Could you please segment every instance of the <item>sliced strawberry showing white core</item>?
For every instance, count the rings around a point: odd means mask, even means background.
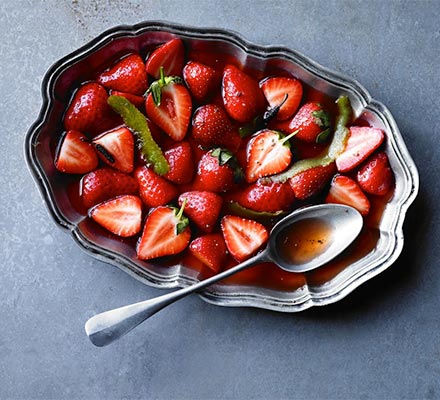
[[[286,137],[277,131],[269,130],[262,130],[249,140],[247,147],[247,157],[246,180],[250,183],[257,181],[261,177],[272,175],[281,172],[287,168],[291,162],[292,156],[288,140],[294,133]]]
[[[303,90],[301,82],[295,78],[281,77],[271,77],[264,80],[259,84],[271,108],[274,108],[281,105],[277,113],[276,118],[278,120],[285,120],[293,116],[300,104],[303,94]]]
[[[71,130],[67,132],[59,146],[55,162],[55,165],[58,170],[64,173],[75,174],[80,174],[87,173],[95,169],[98,164],[98,157],[92,145],[83,134],[78,131]]]
[[[141,238],[137,246],[137,255],[139,259],[146,260],[164,256],[177,254],[183,251],[189,244],[191,235],[188,218],[184,216],[182,212],[184,208],[185,203],[180,210],[173,207],[165,206],[159,206],[151,211],[146,220]]]
[[[267,242],[269,235],[267,229],[261,224],[253,220],[247,219],[232,215],[225,215],[221,221],[221,227],[227,248],[231,255],[238,261],[242,261],[255,253],[261,246]]]
[[[129,237],[135,235],[140,232],[142,216],[142,202],[139,197],[132,195],[124,195],[109,200],[99,204],[92,208],[89,212],[90,217],[105,228],[116,235],[123,237]]]
[[[358,184],[353,180],[346,176],[341,175],[337,175],[332,180],[328,194],[325,200],[326,203],[336,203],[351,206],[359,211],[364,216],[368,214],[370,209],[370,202]]]
[[[132,133],[125,127],[120,127],[120,128],[107,132],[94,139],[93,142],[100,158],[107,164],[125,173],[130,173],[133,171],[134,163],[134,139]]]
[[[348,172],[360,164],[370,156],[382,143],[384,139],[384,134],[382,130],[370,127],[360,127],[354,126],[349,129],[350,131],[344,150],[336,159],[336,165],[339,172]]]

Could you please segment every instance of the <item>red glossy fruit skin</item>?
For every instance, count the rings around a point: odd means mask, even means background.
[[[83,176],[80,185],[80,194],[85,208],[90,208],[95,205],[114,197],[126,194],[137,194],[138,190],[138,184],[136,179],[131,176],[107,167],[104,167],[93,171]]]
[[[287,93],[288,96],[286,100],[279,110],[275,118],[280,121],[282,121],[292,117],[299,107],[303,94],[303,90],[301,82],[295,78],[281,77],[271,77],[260,82],[260,86],[271,108],[275,107],[282,103]]]
[[[325,200],[326,203],[332,203],[349,205],[355,208],[364,216],[368,215],[370,208],[370,202],[360,187],[355,181],[348,177],[343,175],[336,175],[331,182],[330,189]]]
[[[382,130],[365,126],[353,126],[348,129],[350,129],[350,133],[343,151],[336,159],[336,165],[339,172],[345,173],[354,169],[369,157],[382,143],[385,136]]]
[[[204,232],[212,232],[218,221],[223,202],[223,200],[221,196],[215,193],[207,191],[189,191],[181,194],[178,199],[179,206],[182,206],[186,198],[186,203],[184,212],[195,225]]]
[[[219,272],[223,266],[228,256],[227,249],[223,236],[219,233],[211,233],[196,238],[189,244],[189,250],[192,254],[215,272]]]
[[[232,124],[226,112],[220,107],[214,104],[208,104],[200,107],[195,111],[192,120],[192,137],[203,146],[221,146],[226,145],[230,142],[233,128]]]
[[[94,170],[98,165],[98,157],[95,150],[92,145],[82,133],[78,131],[70,130],[61,138],[55,159],[55,166],[60,172],[72,174],[83,174]]]
[[[105,88],[101,85],[95,82],[89,82],[81,86],[74,95],[72,100],[67,109],[64,119],[64,125],[67,130],[76,130],[93,136],[112,128],[120,123],[120,118],[112,111],[107,103],[108,94]]]
[[[143,230],[142,236],[138,242],[136,250],[138,259],[147,260],[180,253],[188,246],[191,236],[191,230],[187,225],[182,232],[177,233],[177,224],[180,222],[176,216],[176,209],[166,206],[160,206],[152,209],[146,219]]]
[[[128,100],[134,105],[141,111],[145,111],[145,100],[143,96],[125,92],[114,90],[110,90],[111,95],[124,97]]]
[[[224,239],[228,250],[233,257],[238,261],[243,261],[252,255],[267,242],[269,235],[267,229],[261,224],[253,220],[240,217],[233,215],[225,215],[221,221],[221,227]]]
[[[318,166],[304,171],[289,179],[289,183],[295,195],[298,200],[304,200],[320,193],[325,186],[333,177],[337,170],[334,162],[333,162],[325,166]]]
[[[141,57],[137,54],[130,54],[117,62],[114,66],[103,72],[98,76],[97,81],[108,89],[110,89],[135,95],[143,95],[148,88],[147,75],[145,68],[145,65]]]
[[[140,166],[135,169],[134,174],[139,186],[139,193],[142,200],[145,205],[150,208],[161,206],[170,203],[178,194],[177,188],[170,182],[157,174],[149,168],[145,166]]]
[[[135,142],[132,133],[125,127],[121,127],[114,130],[109,131],[97,137],[93,140],[94,145],[101,160],[108,165],[125,173],[132,173],[134,166],[134,146]]]
[[[169,165],[169,172],[164,175],[165,178],[174,183],[179,184],[186,184],[192,181],[195,171],[195,165],[193,159],[193,154],[191,146],[187,141],[181,141],[165,151],[164,155]]]
[[[218,158],[211,155],[211,150],[203,155],[198,165],[197,173],[193,185],[194,190],[201,190],[214,192],[218,193],[227,191],[235,186],[234,175],[234,169],[228,164],[220,165]]]
[[[298,132],[295,136],[295,138],[306,142],[312,143],[316,142],[318,135],[326,128],[317,123],[318,119],[312,113],[323,111],[322,106],[318,103],[310,102],[303,105],[296,114],[293,118],[289,125],[289,131],[293,132],[298,130]]]
[[[286,211],[292,208],[295,200],[294,192],[292,190],[288,182],[282,183],[273,183],[265,184],[257,182],[246,186],[236,191],[226,194],[226,200],[236,202],[241,206],[254,211],[261,212],[269,212]]]
[[[139,233],[141,228],[142,214],[142,202],[139,197],[132,195],[122,195],[99,204],[93,207],[89,212],[89,216],[106,229],[118,236],[123,237],[130,237]]]
[[[373,195],[382,196],[390,192],[394,185],[394,176],[386,153],[382,151],[372,155],[360,168],[357,174],[357,181],[362,189],[366,192]]]
[[[252,121],[258,115],[263,114],[266,107],[266,101],[257,81],[233,65],[227,65],[224,70],[222,84],[222,95],[225,108],[229,116],[233,119],[239,122],[244,123]]]
[[[202,63],[193,61],[189,61],[183,69],[183,77],[194,99],[200,102],[210,97],[216,88],[217,84],[219,83],[214,69]]]
[[[279,132],[266,129],[255,134],[248,142],[246,156],[246,179],[248,183],[256,182],[259,178],[279,173],[286,169],[290,164],[292,158],[292,154],[288,143],[282,143]]]
[[[180,141],[184,139],[187,132],[191,117],[192,109],[192,102],[191,97],[186,87],[180,84],[171,84],[162,88],[162,98],[160,106],[155,105],[152,94],[148,94],[145,105],[147,116],[161,129],[170,137],[175,141]]]
[[[162,45],[151,53],[146,61],[146,69],[147,73],[157,79],[160,77],[160,67],[163,66],[165,76],[181,76],[184,63],[184,46],[182,40],[178,38],[174,38]]]

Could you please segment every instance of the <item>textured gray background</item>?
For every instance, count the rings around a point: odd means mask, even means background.
[[[440,1],[213,1],[22,1],[4,0],[0,2],[0,106],[2,126],[0,153],[1,238],[0,313],[0,399],[126,399],[137,398],[160,399],[332,398],[339,399],[440,399],[440,269],[438,197],[439,125]],[[45,72],[53,62],[114,25],[136,23],[144,20],[165,20],[185,24],[233,29],[259,45],[282,44],[304,53],[325,66],[354,77],[392,111],[422,176],[420,193],[405,222],[405,252],[391,268],[337,304],[292,315],[249,309],[231,309],[212,306],[193,296],[169,308],[120,341],[106,348],[95,348],[84,335],[84,322],[96,312],[161,294],[160,290],[146,287],[119,271],[87,256],[50,219],[23,159],[23,137],[38,114],[41,102],[40,85]]]

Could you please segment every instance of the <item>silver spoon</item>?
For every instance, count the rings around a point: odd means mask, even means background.
[[[322,204],[296,210],[277,223],[271,231],[268,243],[265,249],[254,256],[234,267],[197,283],[158,297],[98,314],[88,320],[85,326],[86,333],[93,344],[97,346],[105,346],[123,336],[145,320],[167,306],[186,296],[258,263],[270,261],[289,272],[306,272],[321,266],[335,257],[348,247],[361,231],[363,224],[363,219],[358,211],[349,206],[333,204]],[[306,231],[312,232],[314,236],[310,236]],[[308,229],[312,224],[314,229]]]

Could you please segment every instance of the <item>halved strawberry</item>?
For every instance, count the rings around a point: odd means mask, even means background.
[[[97,169],[83,176],[80,186],[80,195],[83,201],[84,207],[89,208],[97,204],[120,195],[129,194],[136,194],[138,190],[138,184],[136,179],[129,175],[113,169],[106,167],[104,168]]]
[[[351,170],[357,166],[369,157],[382,143],[384,139],[384,134],[382,130],[375,128],[354,126],[349,129],[349,135],[344,150],[336,159],[336,165],[339,172],[346,172]]]
[[[247,219],[232,215],[225,215],[221,221],[221,228],[228,250],[237,261],[242,261],[252,255],[268,241],[269,234],[266,228],[261,224],[253,220]]]
[[[208,104],[200,107],[194,113],[192,120],[192,129],[191,134],[195,140],[204,146],[225,146],[231,139],[233,127],[232,124],[223,108],[213,104]]]
[[[198,259],[215,272],[219,272],[227,258],[227,248],[222,234],[218,233],[211,233],[198,237],[191,242],[189,246],[189,251]]]
[[[83,133],[87,133],[93,135],[103,132],[116,126],[120,119],[111,109],[107,102],[108,95],[106,89],[101,85],[95,82],[88,82],[83,85],[76,91],[64,117],[64,125],[67,130],[77,130]]]
[[[388,158],[385,152],[380,152],[373,155],[362,165],[357,174],[357,181],[363,190],[368,193],[381,196],[387,194],[393,186],[394,182],[394,178],[392,170],[390,166]]]
[[[242,71],[234,65],[229,65],[225,67],[223,74],[222,87],[223,102],[227,112],[231,118],[239,122],[245,123],[250,121],[257,116],[264,113],[266,101],[257,81],[249,75]]]
[[[142,212],[142,202],[139,197],[132,195],[123,195],[118,197],[108,200],[93,207],[89,212],[89,216],[99,224],[116,235],[123,237],[129,237],[139,233],[141,228]]]
[[[147,81],[147,74],[145,69],[145,65],[141,57],[137,54],[131,54],[121,59],[114,65],[107,70],[103,72],[98,76],[97,81],[107,88],[136,95],[142,95],[147,89],[148,82]]]
[[[272,213],[282,211],[286,211],[292,208],[295,198],[294,194],[290,186],[287,182],[283,183],[271,183],[265,184],[258,182],[239,189],[226,195],[226,200],[238,203],[241,206],[247,209],[259,212],[265,212]]]
[[[146,166],[142,166],[135,169],[134,175],[139,185],[139,193],[142,200],[147,207],[155,207],[167,204],[178,195],[178,190],[173,184],[164,178],[158,175],[152,170]]]
[[[100,158],[107,164],[121,171],[121,172],[130,173],[133,171],[134,161],[134,139],[132,133],[125,127],[121,127],[105,133],[95,138],[93,142]]]
[[[271,77],[260,82],[260,87],[264,94],[269,105],[272,109],[281,105],[276,115],[276,119],[281,121],[292,117],[298,108],[302,98],[303,90],[301,82],[295,78],[281,77]]]
[[[357,209],[364,216],[369,213],[370,206],[370,202],[357,183],[353,180],[346,176],[340,175],[336,175],[333,179],[331,183],[329,192],[325,200],[326,203],[333,203],[349,205]]]
[[[198,165],[196,176],[194,180],[194,190],[204,190],[214,192],[223,192],[231,189],[240,179],[242,172],[238,165],[236,160],[232,153],[220,148],[216,148],[205,153],[202,157]]]
[[[130,93],[123,92],[115,90],[111,90],[109,94],[116,96],[120,96],[124,97],[128,100],[140,110],[143,111],[145,108],[145,100],[143,96],[137,95]]]
[[[292,158],[292,154],[290,149],[289,140],[294,133],[286,137],[280,133],[276,131],[265,129],[255,134],[250,140],[247,146],[247,156],[246,179],[249,183],[256,182],[259,178],[279,173],[286,169],[289,165]]]
[[[183,208],[179,209],[168,206],[161,206],[152,209],[147,218],[144,227],[143,232],[136,249],[138,258],[142,260],[147,260],[164,256],[177,254],[183,251],[189,245],[191,234],[188,218],[183,215]]]
[[[178,38],[175,38],[165,43],[152,52],[149,56],[146,62],[146,72],[158,80],[160,76],[160,67],[164,68],[165,75],[177,75],[181,76],[184,63],[184,46],[182,40]]]
[[[146,112],[148,117],[167,134],[175,141],[181,141],[185,137],[190,121],[192,110],[192,103],[190,94],[180,78],[167,76],[163,76],[163,68],[161,68],[162,74],[159,80],[152,83],[148,91],[148,95],[146,101]]]
[[[191,191],[183,193],[179,196],[178,202],[181,207],[186,200],[185,213],[190,219],[193,222],[204,232],[212,232],[219,216],[223,201],[221,196],[212,192],[206,191]]]
[[[322,165],[307,169],[301,172],[289,179],[289,183],[297,199],[303,200],[318,194],[331,179],[336,172],[336,167],[334,162],[332,162],[327,165]]]
[[[320,104],[315,102],[309,102],[304,104],[295,115],[290,123],[289,128],[290,131],[298,131],[295,137],[300,140],[308,142],[322,142],[326,140],[330,133],[330,119],[328,114]]]
[[[189,61],[183,69],[183,77],[193,97],[198,101],[204,100],[211,95],[218,82],[216,78],[216,71],[212,68],[204,64],[197,62],[193,61]]]
[[[195,163],[194,165],[192,150],[190,144],[186,141],[182,141],[172,146],[172,147],[165,151],[164,155],[169,165],[169,172],[162,176],[165,178],[176,184],[185,184],[190,182],[193,178],[195,171]]]
[[[98,157],[92,145],[83,134],[78,131],[70,130],[62,137],[58,147],[55,159],[55,165],[58,170],[65,173],[74,174],[81,174],[89,172],[95,169],[98,165]]]

